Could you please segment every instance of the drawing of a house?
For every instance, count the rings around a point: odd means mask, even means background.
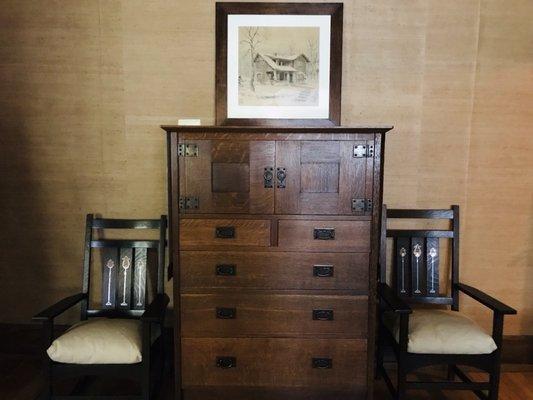
[[[304,82],[307,78],[307,74],[309,59],[303,54],[285,55],[258,53],[254,59],[255,76],[258,81],[262,83],[270,81],[272,82],[283,81],[290,83],[299,82]]]

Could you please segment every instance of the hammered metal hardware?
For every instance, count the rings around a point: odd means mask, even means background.
[[[333,277],[334,273],[334,266],[332,265],[314,265],[313,268],[313,276],[316,277]]]
[[[236,265],[230,264],[220,264],[216,266],[216,275],[219,276],[235,276],[236,274]]]
[[[216,366],[219,368],[225,369],[234,368],[236,367],[236,358],[234,357],[223,356],[221,357],[217,357],[216,360]]]
[[[332,359],[328,358],[312,358],[312,367],[318,369],[331,369],[332,367]]]
[[[277,179],[277,188],[285,188],[286,186],[286,181],[285,183],[286,175],[286,168],[280,167],[279,168],[278,166],[276,175]]]
[[[179,209],[198,209],[199,207],[199,201],[198,197],[180,197],[178,203]]]
[[[324,321],[330,321],[334,320],[334,314],[333,310],[322,310],[318,309],[320,310],[313,310],[312,314],[313,320]]]
[[[357,213],[371,212],[373,208],[373,203],[372,199],[357,199],[353,198],[352,201],[352,212]]]
[[[216,318],[219,319],[235,319],[236,317],[236,310],[235,308],[231,308],[217,307],[216,310]]]
[[[235,238],[235,227],[231,226],[224,226],[220,227],[216,227],[215,230],[215,237],[217,238],[226,239],[230,239]]]
[[[273,171],[273,167],[265,167],[264,170],[263,179],[264,177],[264,188],[273,188],[274,182],[273,184],[274,176]]]
[[[334,240],[335,238],[335,229],[333,228],[314,228],[313,236],[315,240]]]
[[[199,152],[198,151],[198,146],[195,144],[187,144],[182,143],[178,144],[178,156],[181,157],[197,157]]]
[[[374,156],[374,146],[372,145],[354,145],[353,150],[353,157],[356,158],[370,158]]]

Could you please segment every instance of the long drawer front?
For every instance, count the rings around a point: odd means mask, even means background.
[[[367,363],[366,340],[352,339],[348,340],[247,338],[235,339],[231,338],[183,338],[182,343],[182,376],[184,389],[202,386],[239,387],[253,386],[258,387],[306,387],[313,388],[342,389],[358,392],[366,386],[366,367]]]
[[[358,294],[368,294],[368,272],[369,258],[368,253],[312,253],[290,252],[229,252],[195,251],[183,251],[180,255],[180,278],[182,292],[189,289],[208,290],[215,288],[283,289],[306,290],[320,290],[324,289],[335,290],[341,289],[354,291]]]
[[[327,337],[350,338],[366,338],[367,328],[368,296],[291,295],[269,294],[247,294],[229,293],[227,294],[187,294],[181,296],[181,329],[182,337],[242,337],[251,336],[288,337]]]

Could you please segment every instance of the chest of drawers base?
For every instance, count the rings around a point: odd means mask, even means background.
[[[392,127],[320,128],[199,127],[167,127],[168,141],[170,237],[174,277],[176,399],[266,399],[279,398],[328,400],[372,398],[376,278],[384,135]]]

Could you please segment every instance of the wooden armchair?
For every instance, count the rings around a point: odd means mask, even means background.
[[[498,396],[500,369],[500,357],[502,346],[503,323],[505,314],[516,314],[515,310],[477,289],[459,282],[459,206],[441,210],[388,210],[384,205],[382,217],[382,233],[380,257],[380,281],[379,285],[380,313],[377,359],[378,374],[383,377],[394,399],[407,399],[406,390],[413,389],[440,390],[471,390],[481,399],[497,400]],[[460,291],[494,311],[492,335],[486,333],[471,320],[459,312],[459,295]],[[443,230],[417,229],[387,229],[387,220],[392,219],[442,219],[450,221],[450,228]],[[447,381],[407,381],[407,374],[419,368],[431,365],[448,365]],[[441,293],[439,276],[441,253],[440,239],[451,240],[449,295]],[[388,345],[392,346],[397,364],[397,384],[395,388],[383,364],[384,348]],[[392,277],[392,287],[386,283],[386,249],[387,237],[393,238]],[[489,379],[484,382],[473,382],[458,365],[474,367],[488,373]],[[423,308],[410,308],[415,303],[430,305]]]
[[[164,272],[167,219],[164,215],[158,220],[95,219],[90,213],[86,221],[85,247],[81,293],[66,298],[34,316],[33,320],[43,322],[46,387],[41,398],[48,399],[76,398],[81,399],[99,399],[94,396],[54,396],[54,382],[66,378],[101,375],[131,379],[141,382],[142,395],[129,397],[128,399],[149,399],[152,391],[152,374],[159,377],[163,369],[164,320],[169,298],[164,292]],[[158,240],[143,240],[93,239],[93,231],[105,229],[151,229],[160,231]],[[91,309],[91,261],[94,249],[100,249],[102,298],[100,309]],[[79,303],[81,304],[81,321],[54,340],[53,333],[54,318]],[[148,255],[157,252],[157,273],[155,293],[151,302],[147,303],[147,284],[150,275]],[[101,396],[107,400],[114,396]]]

